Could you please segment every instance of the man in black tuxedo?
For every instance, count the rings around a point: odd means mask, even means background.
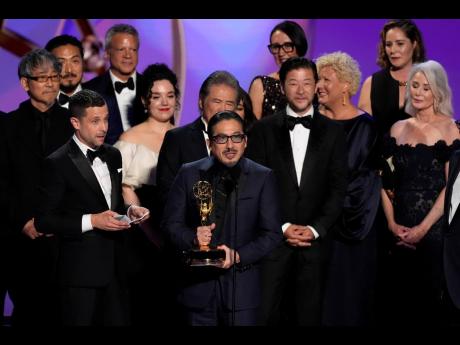
[[[447,310],[450,315],[447,316],[448,322],[453,323],[457,326],[460,325],[460,234],[460,212],[459,208],[460,200],[460,149],[452,154],[449,164],[449,172],[446,186],[444,210],[445,221],[444,244],[444,272],[446,280],[449,299]],[[456,307],[452,309],[452,303]]]
[[[105,47],[106,53],[110,61],[110,67],[108,71],[83,84],[83,88],[93,90],[102,95],[106,102],[109,110],[109,127],[106,139],[106,143],[113,144],[117,141],[122,132],[144,121],[146,118],[139,91],[142,84],[142,75],[136,72],[138,62],[139,36],[137,31],[133,26],[125,24],[118,24],[111,27],[107,32],[105,38]]]
[[[176,249],[180,251],[189,250],[196,246],[213,244],[225,252],[225,260],[221,268],[211,267],[193,268],[186,273],[179,296],[179,302],[184,306],[186,322],[191,325],[215,326],[220,325],[232,325],[232,310],[235,305],[235,325],[256,325],[256,311],[260,301],[259,261],[281,242],[282,238],[279,205],[274,175],[272,171],[246,158],[242,158],[246,145],[246,137],[243,130],[243,121],[239,115],[231,111],[224,111],[214,115],[208,124],[210,146],[213,156],[183,165],[173,183],[164,214],[163,228],[169,234]],[[211,225],[202,225],[193,186],[199,181],[208,181],[212,186],[213,206],[210,217]],[[233,278],[236,286],[233,304]],[[232,266],[236,271],[229,270]]]
[[[59,257],[57,267],[63,325],[79,326],[100,325],[121,326],[130,324],[128,304],[129,300],[123,274],[123,247],[124,231],[130,227],[128,220],[119,220],[117,217],[126,212],[121,190],[122,168],[121,154],[117,149],[104,143],[109,115],[105,100],[93,90],[82,90],[70,98],[71,123],[75,130],[74,136],[46,159],[40,193],[40,201],[36,219],[36,226],[39,231],[48,234],[54,234],[59,240]],[[143,219],[148,219],[148,210],[142,207],[132,205],[127,210],[128,217],[132,220],[146,215]]]
[[[218,112],[228,110],[234,111],[238,103],[239,84],[236,78],[230,73],[226,71],[215,71],[207,77],[201,86],[199,93],[199,108],[201,115],[193,122],[185,126],[169,130],[166,134],[160,151],[157,168],[157,184],[162,201],[166,203],[169,190],[180,167],[185,163],[191,162],[209,156],[210,151],[206,143],[208,139],[207,130],[207,125],[210,119]]]
[[[11,261],[15,271],[16,281],[11,296],[14,306],[12,321],[13,325],[27,325],[54,324],[57,314],[55,306],[54,271],[56,256],[56,239],[38,232],[34,224],[38,198],[37,188],[43,171],[43,159],[68,140],[73,135],[68,111],[57,104],[56,99],[59,89],[60,73],[61,67],[55,56],[44,49],[37,49],[25,55],[19,63],[18,73],[21,85],[28,94],[29,99],[21,103],[17,109],[9,113],[4,135],[0,146],[2,166],[0,170],[0,178],[6,189],[8,212],[15,243],[14,248],[15,256]]]
[[[58,97],[58,101],[61,106],[68,109],[70,97],[82,89],[81,83],[83,76],[83,61],[84,53],[82,44],[76,37],[69,35],[60,35],[49,40],[45,47],[45,49],[52,53],[62,65],[60,84],[60,91]]]
[[[341,211],[347,183],[347,168],[345,135],[342,128],[317,112],[312,105],[317,78],[316,66],[306,58],[291,58],[283,63],[279,73],[282,89],[288,100],[287,107],[273,116],[262,120],[255,124],[249,136],[247,157],[274,170],[276,176],[281,199],[283,230],[285,241],[267,257],[263,265],[262,276],[263,295],[261,313],[262,323],[269,325],[284,323],[306,326],[315,326],[320,324],[321,308],[325,267],[328,254],[328,231],[335,222]]]

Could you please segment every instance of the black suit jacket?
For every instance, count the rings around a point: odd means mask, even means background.
[[[444,243],[444,269],[448,290],[453,302],[457,308],[460,308],[460,210],[458,207],[450,225],[448,222],[449,212],[452,195],[452,191],[455,181],[458,177],[460,170],[460,150],[457,150],[451,157],[449,165],[449,173],[446,188],[444,211],[445,222]]]
[[[255,124],[249,135],[246,156],[261,164],[273,169],[276,176],[281,199],[282,215],[283,224],[287,222],[296,224],[313,226],[322,239],[326,238],[326,234],[338,217],[342,209],[347,183],[347,157],[345,133],[341,126],[315,111],[313,118],[306,154],[303,165],[300,187],[297,180],[289,131],[285,123],[286,109],[271,117],[265,118]],[[317,246],[320,241],[313,241],[312,252]]]
[[[157,168],[157,184],[161,199],[165,205],[167,199],[169,190],[182,164],[192,162],[208,156],[205,139],[203,135],[204,125],[200,117],[193,122],[185,126],[172,129],[167,132],[160,150]]]
[[[35,223],[39,232],[55,234],[59,240],[58,276],[61,284],[67,286],[94,287],[106,285],[113,277],[114,272],[123,276],[122,269],[124,232],[116,232],[104,231],[96,229],[82,233],[82,215],[87,214],[96,214],[110,209],[122,214],[126,212],[121,191],[122,167],[121,154],[117,149],[105,144],[107,152],[107,162],[112,184],[111,205],[107,205],[101,188],[88,160],[72,138],[71,140],[47,158],[45,162],[43,181],[40,188],[40,204]]]
[[[37,111],[28,100],[21,103],[18,109],[10,113],[6,125],[5,135],[1,148],[2,164],[4,168],[0,169],[1,180],[6,181],[12,227],[14,231],[20,232],[28,220],[35,216],[38,203],[38,188],[43,172],[43,159],[68,141],[73,133],[73,129],[70,123],[69,111],[55,103],[49,111],[50,117],[50,125],[47,138],[47,146],[44,153],[41,149],[38,136],[35,130],[35,122],[32,114]]]
[[[106,136],[105,142],[113,145],[118,140],[119,136],[123,133],[123,129],[120,112],[110,74],[108,70],[103,74],[92,79],[82,84],[82,88],[95,91],[101,95],[105,100],[107,104],[109,112],[109,125],[108,132]],[[142,84],[142,75],[137,72],[136,81],[136,96],[133,103],[132,113],[127,117],[131,126],[139,124],[145,120],[146,116],[140,95]]]
[[[281,242],[282,237],[278,198],[276,188],[275,179],[272,171],[246,158],[241,158],[241,173],[238,183],[238,204],[237,217],[235,217],[235,190],[230,196],[230,206],[227,210],[225,220],[222,229],[224,244],[231,248],[236,248],[240,256],[240,264],[247,269],[237,271],[236,296],[236,309],[245,309],[257,307],[260,301],[259,260],[270,252]],[[171,188],[170,196],[166,205],[163,222],[163,229],[169,234],[174,245],[180,251],[193,248],[196,235],[196,229],[200,224],[196,200],[193,194],[193,186],[211,167],[214,163],[214,157],[209,157],[185,165],[181,168]],[[191,308],[204,308],[208,303],[215,285],[215,279],[219,280],[225,305],[231,309],[232,269],[215,272],[197,272],[192,270],[186,278],[179,297],[180,302]],[[234,245],[234,227],[235,218],[237,218],[237,234],[236,245]]]
[[[5,113],[0,111],[0,161],[6,162],[6,158],[4,156],[4,149],[6,145],[5,141],[6,137],[6,126],[8,117]],[[0,179],[0,209],[5,210],[9,210],[8,182],[4,179]],[[9,233],[10,226],[9,221],[9,214],[7,211],[3,223],[0,227],[0,241],[4,239]],[[3,163],[2,165],[5,169],[9,169]]]

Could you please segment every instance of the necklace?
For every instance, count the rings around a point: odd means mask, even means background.
[[[398,82],[399,86],[402,86],[406,87],[407,85],[407,81],[399,81],[398,79]]]

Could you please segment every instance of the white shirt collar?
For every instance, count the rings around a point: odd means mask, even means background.
[[[203,124],[204,124],[205,131],[207,134],[207,130],[208,124],[202,115],[200,118]]]
[[[76,135],[75,133],[72,138],[86,157],[87,153],[87,150],[96,151],[85,144],[80,141]]]
[[[123,83],[127,82],[122,80],[115,75],[113,73],[109,68],[109,72],[111,79],[113,85],[116,81],[118,81]],[[136,71],[135,70],[130,77],[134,78],[133,79],[134,84],[136,87],[137,75]]]
[[[310,105],[310,108],[303,114],[298,114],[288,105],[287,104],[286,111],[287,115],[295,117],[302,117],[310,115],[313,117],[314,112],[314,108],[313,105]]]

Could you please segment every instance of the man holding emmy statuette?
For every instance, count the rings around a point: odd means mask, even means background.
[[[162,225],[178,252],[185,252],[189,259],[177,301],[184,307],[184,316],[188,324],[209,326],[224,325],[256,325],[256,313],[260,300],[259,261],[281,242],[282,237],[279,200],[273,171],[243,157],[247,139],[243,129],[243,121],[240,116],[231,111],[222,111],[213,116],[208,125],[208,133],[210,140],[211,157],[185,164],[181,168],[171,188],[165,210]]]

